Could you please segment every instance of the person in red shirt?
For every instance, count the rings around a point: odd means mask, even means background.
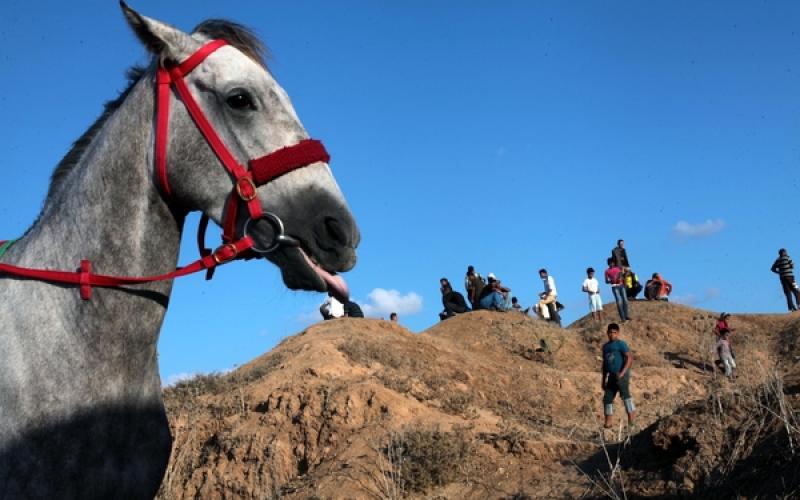
[[[624,281],[624,274],[621,268],[616,265],[614,259],[610,258],[607,261],[609,267],[605,272],[605,282],[611,285],[612,292],[614,296],[621,322],[629,321],[631,319],[628,313],[628,301]]]
[[[658,273],[654,273],[652,279],[653,282],[658,284],[657,292],[655,299],[657,300],[668,301],[668,296],[672,290],[672,285],[667,281]]]
[[[717,323],[714,329],[714,334],[718,337],[720,336],[720,332],[724,329],[730,331],[734,331],[730,327],[727,320],[731,315],[728,313],[724,312],[720,314],[718,320],[717,318]]]

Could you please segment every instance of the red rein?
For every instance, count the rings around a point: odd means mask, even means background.
[[[234,186],[228,199],[222,237],[224,244],[212,252],[201,247],[207,219],[202,219],[197,238],[201,248],[201,258],[172,272],[156,276],[140,277],[125,277],[96,274],[91,272],[91,262],[82,259],[79,271],[74,272],[23,268],[0,263],[0,273],[30,279],[79,286],[81,299],[87,300],[91,298],[92,287],[114,287],[166,280],[187,275],[206,269],[209,277],[216,266],[239,258],[254,247],[254,241],[246,234],[236,239],[236,222],[240,204],[244,204],[251,219],[256,220],[265,215],[257,196],[257,187],[291,171],[318,162],[328,163],[330,158],[320,141],[307,139],[264,156],[250,161],[248,170],[239,164],[220,138],[193,97],[183,78],[211,54],[228,43],[223,40],[213,40],[202,47],[180,64],[157,70],[157,105],[155,155],[156,178],[166,196],[172,196],[167,175],[167,155],[169,108],[172,87],[177,92],[198,128],[233,179]]]

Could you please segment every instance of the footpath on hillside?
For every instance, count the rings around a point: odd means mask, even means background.
[[[638,407],[637,427],[602,430],[601,349],[606,328],[585,317],[564,330],[517,313],[473,312],[444,321],[418,335],[394,323],[380,320],[345,319],[322,322],[286,340],[269,352],[229,374],[201,376],[164,391],[174,441],[171,461],[158,498],[495,498],[504,499],[694,495],[736,496],[790,495],[800,487],[796,451],[800,436],[795,408],[800,408],[800,371],[798,367],[800,318],[788,315],[733,315],[734,341],[740,376],[730,382],[714,366],[714,313],[667,303],[633,302],[634,320],[623,325],[623,336],[634,352],[632,391]],[[625,418],[622,403],[617,402],[617,423]]]

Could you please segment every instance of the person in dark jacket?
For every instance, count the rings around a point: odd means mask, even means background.
[[[786,298],[789,311],[796,311],[800,305],[800,291],[793,275],[793,263],[786,250],[782,248],[779,251],[779,256],[773,264],[771,268],[772,272],[778,274],[782,288]]]
[[[617,245],[613,250],[612,248],[611,257],[616,265],[618,267],[622,269],[631,267],[629,263],[626,251],[624,247],[624,240],[620,239],[617,241]]]
[[[346,317],[357,318],[364,318],[363,312],[358,304],[352,301],[348,301],[344,306],[344,314]]]
[[[445,309],[439,314],[440,320],[444,320],[458,314],[470,311],[462,294],[453,290],[449,284],[441,287],[442,295],[442,302]]]

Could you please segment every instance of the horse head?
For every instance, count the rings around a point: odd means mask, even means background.
[[[166,172],[159,174],[154,164],[153,179],[174,209],[183,212],[199,210],[220,226],[227,225],[237,238],[251,236],[254,249],[275,249],[262,254],[281,269],[283,281],[289,288],[332,292],[341,299],[347,299],[347,286],[336,273],[350,270],[355,264],[360,235],[354,219],[325,159],[285,173],[254,189],[252,196],[269,217],[255,218],[244,207],[249,202],[235,198],[234,179],[187,109],[182,95],[170,91],[166,151]],[[308,139],[308,135],[296,114],[287,94],[275,79],[262,60],[263,47],[254,36],[241,26],[225,21],[206,21],[191,34],[142,15],[120,2],[129,25],[154,58],[152,77],[155,81],[158,68],[178,66],[211,40],[222,39],[229,43],[216,49],[183,76],[185,86],[232,157],[242,165]],[[285,231],[284,244],[275,244],[281,231]]]

